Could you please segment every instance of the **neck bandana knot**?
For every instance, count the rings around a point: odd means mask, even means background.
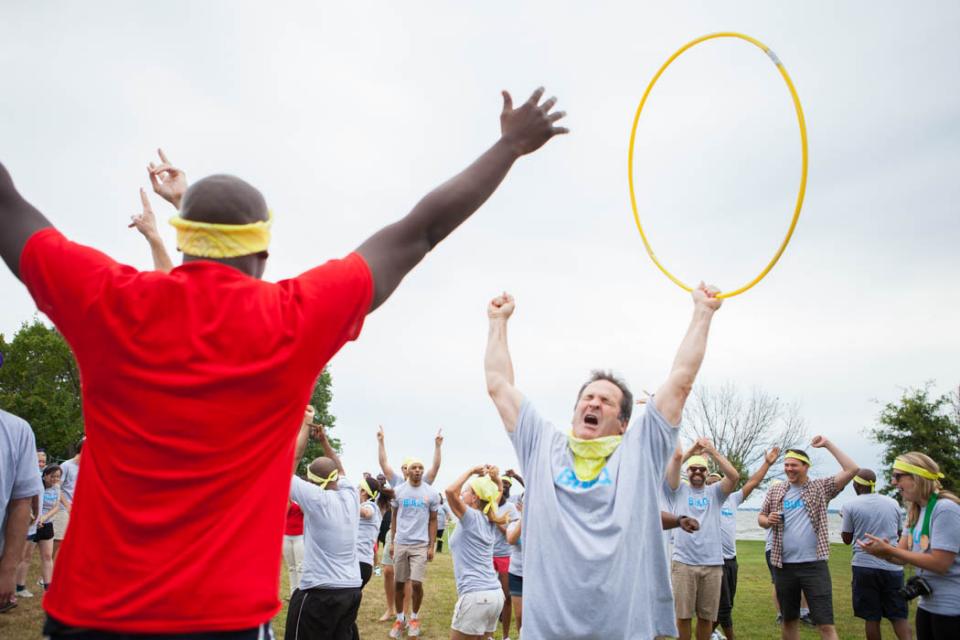
[[[862,478],[858,476],[853,477],[854,482],[863,486],[870,487],[872,493],[875,486],[876,482],[867,480]]]
[[[272,211],[268,211],[268,220],[246,224],[228,224],[193,221],[175,215],[169,223],[177,229],[177,246],[181,252],[194,256],[208,258],[228,258],[259,253],[267,250],[270,240],[270,230],[273,220]]]
[[[623,436],[606,436],[588,440],[576,438],[570,430],[568,434],[568,445],[574,459],[574,473],[581,482],[588,482],[597,478],[604,466],[608,457],[615,451],[622,441]]]
[[[307,476],[309,480],[319,485],[322,489],[326,489],[326,486],[331,482],[337,481],[339,477],[339,472],[335,468],[325,479],[315,474],[308,468],[307,471]]]

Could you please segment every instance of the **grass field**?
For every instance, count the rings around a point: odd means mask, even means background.
[[[763,554],[763,541],[739,541],[738,545],[739,583],[734,612],[735,629],[739,640],[768,640],[779,637],[779,629],[775,623],[775,610],[772,602],[770,581]],[[422,611],[422,639],[449,638],[449,625],[456,599],[451,557],[445,545],[444,553],[438,555],[430,566]],[[850,592],[850,548],[842,545],[832,545],[830,565],[833,580],[835,617],[840,638],[846,640],[864,638],[863,622],[853,617]],[[20,606],[8,613],[0,615],[0,637],[4,640],[34,640],[39,637],[42,623],[42,611],[39,598],[20,600]],[[377,622],[385,607],[383,578],[374,576],[366,588],[358,620],[361,638],[386,638],[389,624]],[[286,620],[286,598],[282,597],[284,607],[272,623],[278,637],[282,638]],[[801,635],[806,639],[819,638],[815,630],[804,628]],[[39,570],[34,566],[28,583],[35,586]],[[282,573],[282,594],[288,594],[285,569]],[[894,638],[892,629],[884,622],[884,637]],[[518,638],[514,629],[511,637]],[[912,618],[915,607],[911,607]]]

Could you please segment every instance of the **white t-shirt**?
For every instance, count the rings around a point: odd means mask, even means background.
[[[21,418],[0,409],[0,522],[0,556],[2,556],[5,540],[7,509],[10,501],[33,497],[45,492],[37,462],[35,437],[29,424]]]
[[[327,588],[349,588],[362,586],[357,551],[357,539],[359,515],[359,494],[356,487],[346,478],[342,477],[337,481],[337,490],[325,490],[294,475],[291,484],[290,498],[299,504],[304,514],[304,557],[299,588],[303,590],[316,587]]]

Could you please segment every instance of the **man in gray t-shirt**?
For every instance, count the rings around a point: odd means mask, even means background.
[[[871,469],[861,468],[854,477],[852,485],[857,497],[843,504],[841,534],[844,544],[853,545],[852,564],[852,594],[854,615],[864,620],[866,638],[877,638],[881,636],[881,618],[889,619],[898,638],[905,640],[911,637],[907,602],[899,593],[904,581],[903,567],[870,554],[854,542],[865,538],[867,533],[883,538],[895,546],[899,542],[903,519],[899,503],[892,498],[875,493],[876,475]]]
[[[672,494],[675,514],[697,518],[700,526],[699,531],[676,537],[671,573],[676,616],[680,640],[689,640],[692,635],[692,617],[697,616],[697,638],[708,637],[712,632],[718,616],[724,564],[721,537],[721,506],[738,483],[739,475],[735,467],[717,451],[709,440],[701,438],[684,454],[677,450],[667,466],[665,481]],[[725,476],[721,481],[707,487],[708,462],[704,454],[712,457]],[[680,483],[680,467],[686,461],[688,483]]]
[[[526,484],[522,524],[524,540],[524,639],[611,640],[677,635],[664,546],[655,543],[645,547],[643,562],[636,561],[636,540],[660,540],[662,523],[658,498],[667,461],[677,442],[677,431],[684,404],[704,356],[710,323],[721,302],[714,291],[702,286],[693,292],[694,315],[667,379],[632,425],[633,398],[626,384],[610,373],[597,371],[579,391],[570,428],[560,431],[547,421],[514,385],[513,369],[506,338],[508,320],[514,309],[513,298],[504,293],[488,305],[489,330],[485,369],[488,390],[517,453]]]
[[[35,437],[28,422],[0,409],[0,524],[0,595],[0,611],[12,607],[16,583],[16,571],[21,559],[31,521],[31,503],[34,496],[43,493],[43,486],[37,462]],[[11,541],[9,545],[4,545],[7,539]]]

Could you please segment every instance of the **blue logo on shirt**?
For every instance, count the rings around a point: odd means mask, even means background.
[[[692,496],[688,496],[688,506],[700,510],[704,510],[709,508],[710,502],[710,498],[705,496],[699,498],[695,498]]]
[[[725,517],[733,517],[734,515],[734,511],[730,509],[725,508],[721,508],[721,515]]]
[[[612,484],[606,465],[601,471],[597,478],[589,481],[582,481],[578,479],[574,471],[570,468],[566,467],[560,472],[555,480],[556,484],[563,487],[567,487],[575,489],[588,489],[596,485],[603,486]]]
[[[799,498],[794,500],[784,499],[784,510],[791,510],[800,509],[804,508],[805,504],[802,498]]]
[[[422,498],[405,498],[401,500],[402,507],[419,508],[426,508],[426,501]]]

